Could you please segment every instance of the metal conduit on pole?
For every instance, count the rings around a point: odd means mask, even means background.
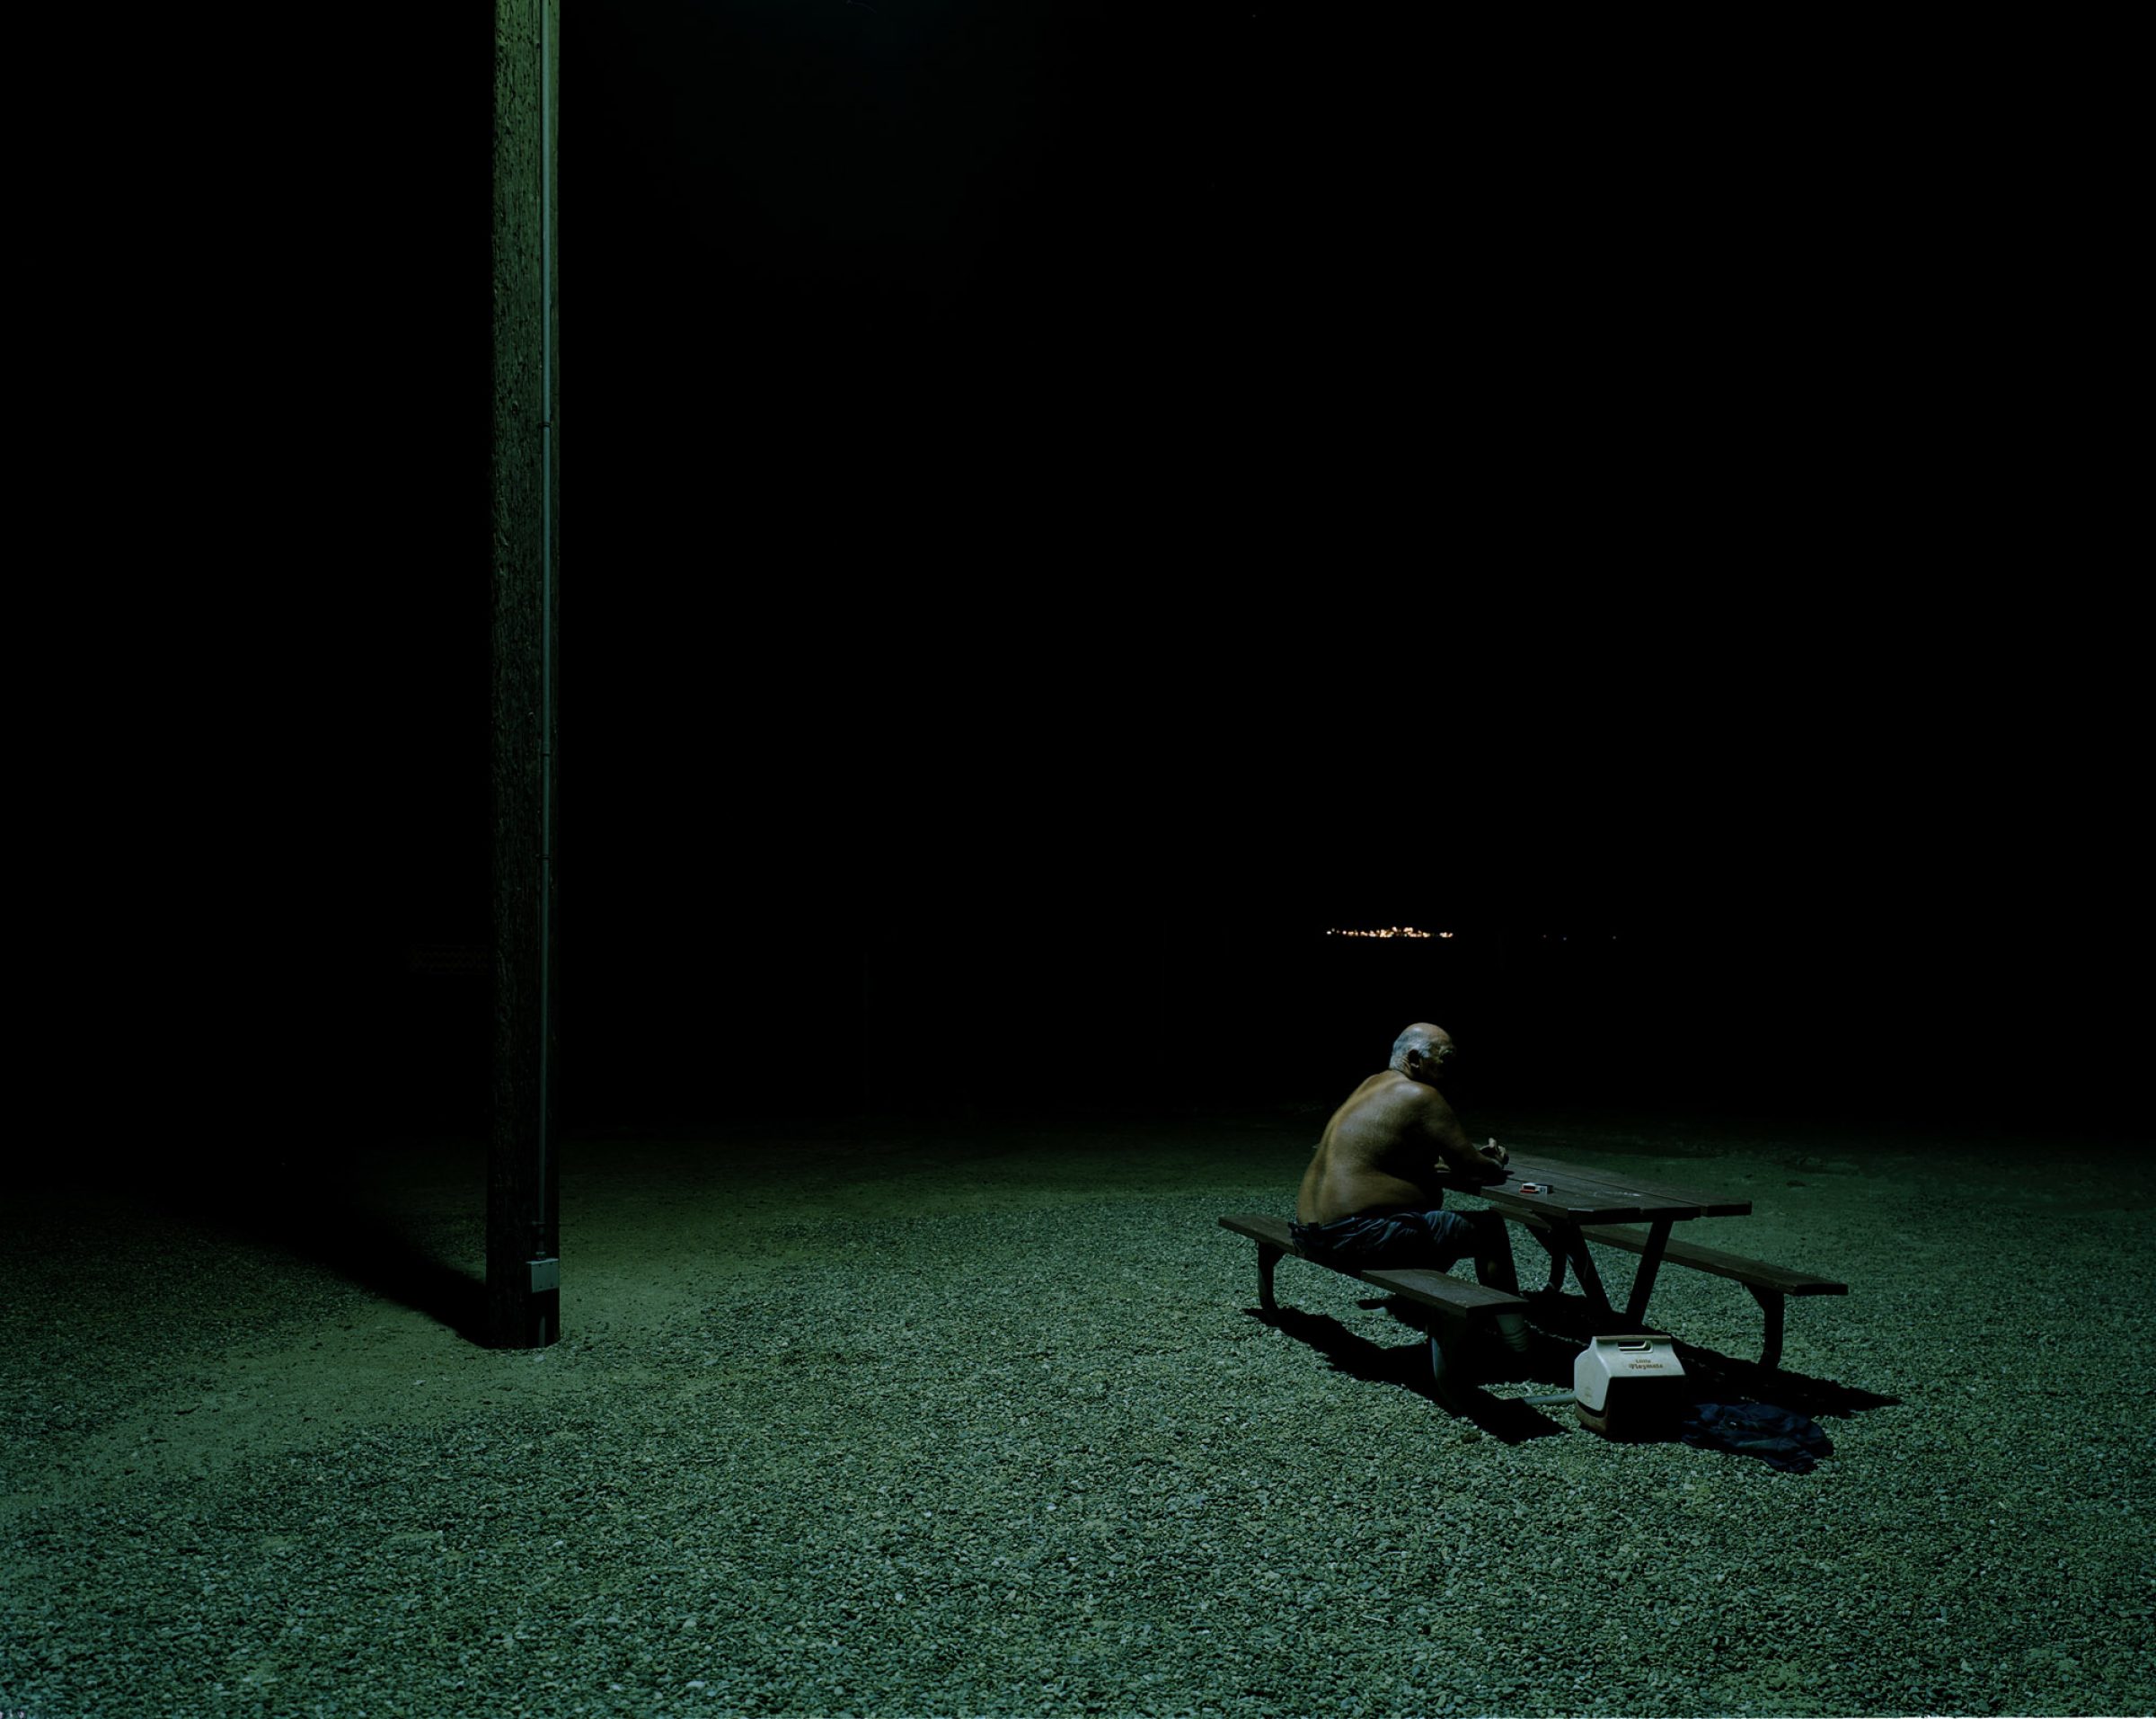
[[[493,525],[494,1070],[487,1227],[487,1342],[499,1347],[543,1347],[560,1339],[558,1164],[554,1150],[553,865],[557,531],[555,137],[560,0],[496,0],[493,151],[493,368],[491,479]]]

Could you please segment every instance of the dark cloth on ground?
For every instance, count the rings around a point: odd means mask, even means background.
[[[1832,1442],[1816,1422],[1806,1417],[1766,1404],[1694,1404],[1679,1424],[1679,1437],[1686,1445],[1756,1456],[1780,1471],[1808,1474],[1819,1458],[1832,1455]]]

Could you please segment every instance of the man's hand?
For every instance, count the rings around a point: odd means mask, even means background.
[[[1498,1146],[1493,1138],[1485,1144],[1470,1147],[1482,1163],[1479,1167],[1484,1180],[1492,1183],[1507,1180],[1509,1173],[1507,1167],[1508,1155],[1504,1148]]]
[[[1460,1176],[1491,1183],[1507,1180],[1508,1154],[1492,1139],[1482,1145],[1469,1143],[1456,1156],[1439,1159],[1435,1166],[1439,1176]]]

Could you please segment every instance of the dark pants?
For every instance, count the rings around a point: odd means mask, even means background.
[[[1448,1272],[1462,1257],[1473,1257],[1479,1280],[1487,1286],[1514,1294],[1519,1293],[1509,1235],[1504,1219],[1493,1210],[1462,1214],[1442,1210],[1358,1214],[1315,1226],[1291,1221],[1290,1235],[1297,1248],[1319,1262],[1351,1269],[1422,1267]]]

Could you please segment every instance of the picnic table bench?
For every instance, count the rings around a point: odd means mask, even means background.
[[[1360,1271],[1311,1257],[1294,1245],[1286,1221],[1268,1214],[1245,1213],[1221,1216],[1220,1226],[1257,1242],[1260,1308],[1268,1314],[1277,1314],[1273,1272],[1282,1255],[1302,1258],[1391,1292],[1436,1314],[1429,1335],[1432,1374],[1443,1396],[1451,1396],[1471,1380],[1474,1359],[1467,1342],[1470,1332],[1501,1312],[1526,1313],[1525,1298],[1428,1268],[1375,1268]]]

